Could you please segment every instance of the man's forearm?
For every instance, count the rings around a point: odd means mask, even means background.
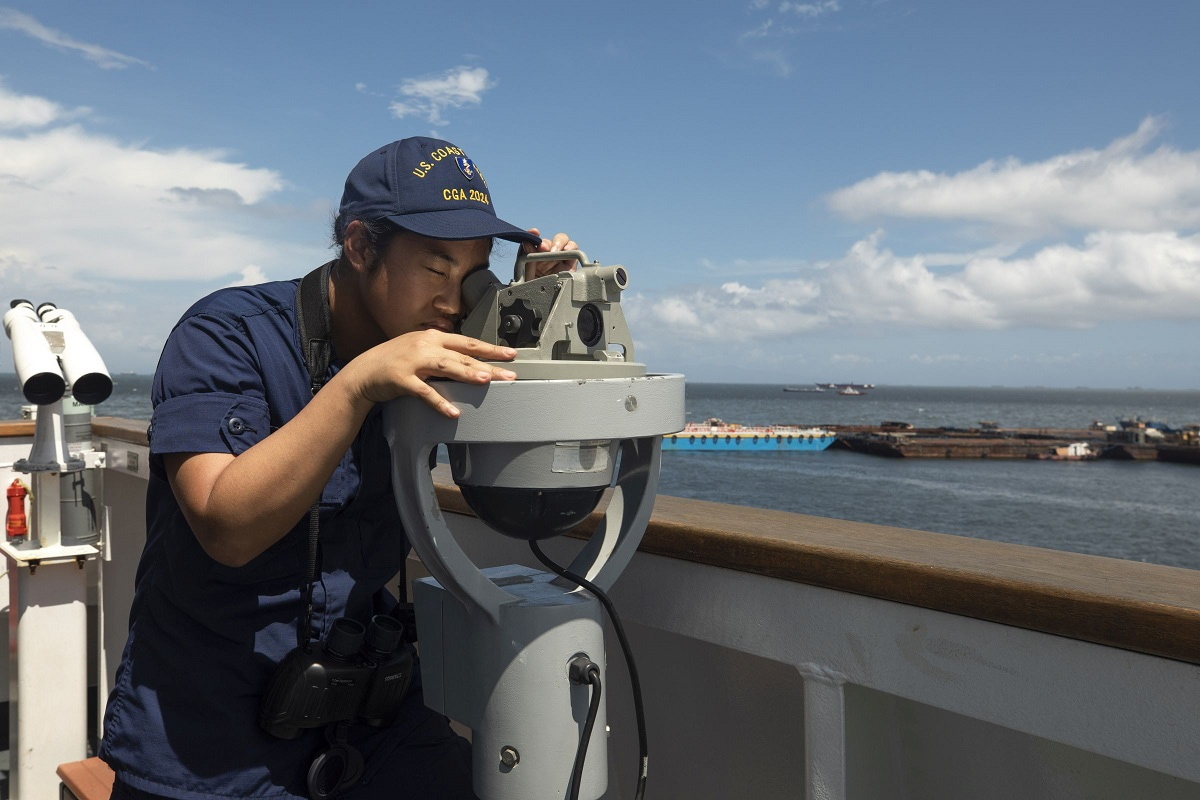
[[[352,395],[335,376],[296,417],[237,457],[214,454],[192,455],[167,464],[172,486],[197,539],[208,554],[223,565],[237,567],[246,564],[285,535],[300,520],[317,499],[358,432],[372,404]]]

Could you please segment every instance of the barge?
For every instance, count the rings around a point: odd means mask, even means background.
[[[682,431],[664,436],[663,441],[663,451],[716,452],[809,451],[822,451],[832,445],[836,438],[832,432],[824,428],[785,425],[763,426],[747,426],[712,418],[702,423],[688,423]]]
[[[1055,456],[1079,455],[1092,452],[1097,440],[1086,436],[1084,431],[1064,431],[1046,432],[1030,435],[1004,435],[997,432],[955,432],[940,430],[904,432],[878,430],[849,433],[839,433],[838,446],[855,452],[894,458],[952,458],[1037,459]]]
[[[1001,429],[993,423],[984,423],[976,429],[916,429],[903,423],[885,422],[879,426],[843,426],[837,428],[835,448],[872,455],[894,458],[934,458],[1080,460],[1172,461],[1178,463],[1200,464],[1200,442],[1187,438],[1148,442],[1114,441],[1113,434],[1095,426],[1085,429]]]

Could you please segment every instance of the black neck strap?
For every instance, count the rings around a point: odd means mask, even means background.
[[[297,289],[298,325],[302,349],[310,376],[312,394],[315,395],[324,384],[330,361],[332,347],[328,284],[331,270],[335,262],[331,261],[313,270],[302,279]]]
[[[303,278],[297,288],[296,304],[301,345],[309,374],[312,394],[316,394],[326,382],[332,351],[330,305],[328,288],[331,270],[335,262],[331,261],[312,271]],[[308,649],[310,642],[319,639],[318,632],[313,630],[313,595],[316,572],[319,538],[319,496],[309,511],[309,526],[307,572],[301,590],[305,613],[297,621],[297,645]],[[406,565],[402,560],[398,574],[398,594],[400,602],[404,603],[407,584]],[[410,630],[409,641],[416,641],[415,630]],[[430,468],[434,465],[437,453],[431,453]]]
[[[296,304],[301,345],[310,378],[311,391],[314,396],[326,382],[332,349],[330,312],[328,294],[329,275],[334,262],[330,261],[307,274],[298,284]],[[319,638],[312,628],[314,583],[316,574],[319,532],[319,496],[309,510],[309,526],[307,572],[301,591],[305,609],[297,624],[297,645],[306,649],[310,641]]]

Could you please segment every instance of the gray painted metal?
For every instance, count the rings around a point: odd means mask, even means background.
[[[628,564],[649,521],[658,482],[662,435],[684,427],[684,381],[681,374],[621,378],[498,382],[482,386],[440,381],[435,388],[459,407],[461,416],[450,420],[416,397],[395,399],[384,408],[384,432],[393,453],[393,488],[408,538],[433,578],[413,583],[427,705],[473,728],[475,792],[485,800],[561,800],[568,788],[576,747],[588,711],[588,687],[570,685],[567,674],[569,660],[582,652],[598,665],[604,683],[604,640],[599,604],[590,594],[539,571],[516,568],[482,571],[465,555],[442,516],[427,464],[435,445],[469,448],[470,463],[458,470],[501,486],[537,489],[583,479],[600,486],[608,484],[614,447],[620,452],[612,498],[599,527],[569,567],[606,591]],[[578,796],[595,800],[607,791],[606,710],[601,703]],[[605,468],[583,470],[584,463],[602,460]]]
[[[423,689],[426,705],[472,728],[475,792],[486,800],[562,800],[569,785],[574,757],[588,711],[589,687],[568,682],[568,662],[577,654],[587,654],[605,675],[603,630],[599,602],[590,594],[553,582],[551,574],[524,567],[512,566],[484,570],[485,577],[504,585],[514,598],[501,607],[498,624],[468,609],[431,577],[414,582],[413,591],[421,637]],[[595,800],[607,791],[607,704],[601,702],[589,744],[579,798]],[[516,751],[517,763],[505,765],[505,749]]]
[[[621,439],[621,463],[613,496],[601,524],[580,556],[571,565],[571,569],[606,590],[625,567],[649,520],[658,481],[662,434],[682,429],[684,420],[684,379],[682,375],[654,375],[637,378],[581,380],[494,382],[484,386],[445,381],[434,386],[463,412],[456,420],[445,417],[417,398],[405,397],[391,401],[384,408],[384,431],[393,453],[393,485],[409,540],[433,576],[463,603],[476,606],[494,620],[513,596],[483,577],[463,552],[442,519],[428,467],[429,454],[438,443],[527,443]]]
[[[585,253],[578,251],[523,254],[516,262],[513,282],[505,286],[490,270],[469,275],[463,285],[464,302],[471,310],[461,326],[460,333],[494,344],[511,344],[517,348],[516,359],[503,365],[516,372],[520,379],[554,379],[566,376],[596,378],[645,376],[646,365],[634,362],[634,343],[620,306],[620,295],[629,283],[628,271],[620,265],[602,266],[597,262],[588,262]],[[557,261],[573,257],[581,266],[576,270],[551,274],[527,282],[523,276],[526,262]]]

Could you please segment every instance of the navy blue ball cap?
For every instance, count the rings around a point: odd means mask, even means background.
[[[516,242],[540,243],[540,238],[497,217],[487,184],[477,167],[461,148],[443,140],[424,137],[413,137],[393,142],[370,153],[357,164],[347,178],[337,221],[337,236],[341,239],[348,224],[355,219],[369,221],[384,218],[405,229],[430,238],[457,240],[497,237]]]

